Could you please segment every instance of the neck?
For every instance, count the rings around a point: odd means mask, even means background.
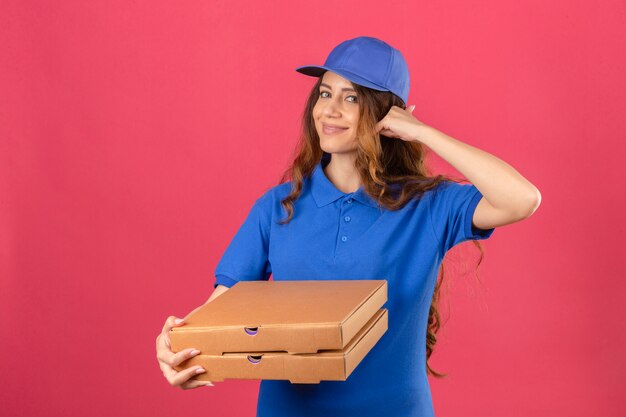
[[[331,159],[324,169],[326,175],[336,188],[345,193],[351,193],[357,191],[361,184],[360,178],[354,164],[356,155],[356,153],[352,152],[350,153],[335,153],[331,154]]]

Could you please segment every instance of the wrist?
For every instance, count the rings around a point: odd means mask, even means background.
[[[412,136],[412,140],[418,142],[426,144],[428,140],[428,138],[432,136],[434,132],[434,129],[427,125],[423,124],[416,126],[414,133]]]

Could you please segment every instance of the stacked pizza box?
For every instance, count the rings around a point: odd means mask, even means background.
[[[185,317],[185,324],[170,331],[171,350],[177,352],[189,348],[197,348],[201,353],[176,366],[177,371],[199,365],[207,371],[193,378],[205,381],[222,381],[226,379],[263,379],[288,380],[294,383],[318,383],[324,380],[345,381],[388,329],[388,309],[382,308],[387,300],[387,280],[290,280],[285,281],[241,281],[210,302],[198,308]]]

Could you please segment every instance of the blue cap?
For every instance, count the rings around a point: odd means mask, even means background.
[[[357,84],[381,91],[389,91],[398,96],[407,104],[410,83],[408,66],[401,52],[380,39],[366,36],[363,36],[344,41],[335,47],[330,53],[323,66],[311,65],[297,67],[296,71],[309,76],[319,77],[323,75],[326,70],[330,70]]]

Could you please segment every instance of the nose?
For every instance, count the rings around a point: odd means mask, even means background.
[[[324,106],[323,110],[323,114],[326,116],[335,117],[339,115],[340,115],[341,105],[334,99],[330,100],[327,100]]]

